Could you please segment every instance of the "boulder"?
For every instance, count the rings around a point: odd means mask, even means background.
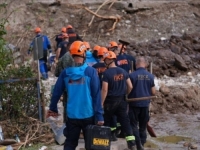
[[[193,44],[193,48],[195,51],[199,51],[200,53],[200,44],[195,44],[194,46]]]
[[[166,86],[161,86],[159,90],[162,94],[166,96],[170,93],[170,89]]]
[[[180,54],[181,52],[181,47],[178,46],[174,44],[171,44],[170,49],[171,47],[171,51],[177,54]]]
[[[179,69],[185,71],[187,71],[188,68],[186,64],[185,63],[185,62],[180,55],[175,55],[175,61],[174,65]]]
[[[164,58],[174,58],[174,54],[175,55],[171,50],[160,50],[157,52],[157,56],[163,59]]]

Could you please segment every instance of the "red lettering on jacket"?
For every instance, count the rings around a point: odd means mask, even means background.
[[[80,78],[82,79],[74,80],[69,79],[69,82],[67,83],[72,84],[84,84],[85,82],[85,78]]]
[[[74,37],[78,36],[74,33],[70,34],[67,35],[70,37]]]
[[[124,78],[123,74],[119,74],[114,76],[114,81],[119,81],[124,79]]]
[[[96,69],[98,73],[102,73],[108,68],[104,67],[100,67]]]
[[[117,61],[118,66],[119,65],[123,65],[128,64],[128,61],[125,59]]]

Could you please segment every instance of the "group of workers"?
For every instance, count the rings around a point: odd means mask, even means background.
[[[114,41],[109,42],[109,47],[96,45],[91,49],[89,42],[84,42],[79,35],[74,32],[72,26],[68,25],[66,28],[62,28],[62,33],[56,36],[56,40],[57,44],[55,60],[56,65],[55,76],[58,78],[55,84],[47,116],[58,116],[58,111],[57,104],[61,96],[65,96],[64,110],[66,127],[63,134],[67,137],[64,146],[64,150],[75,150],[78,144],[79,137],[82,129],[84,137],[87,125],[100,125],[109,126],[111,129],[111,140],[113,141],[117,140],[116,136],[119,128],[118,123],[120,124],[120,129],[127,142],[128,148],[131,150],[143,150],[147,137],[146,129],[149,118],[149,109],[150,99],[141,101],[127,102],[125,97],[132,98],[148,97],[155,94],[154,76],[147,71],[147,60],[143,57],[134,58],[126,53],[126,47]],[[36,36],[43,36],[39,32]],[[46,50],[51,47],[47,46]]]

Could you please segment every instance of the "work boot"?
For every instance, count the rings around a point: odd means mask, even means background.
[[[137,150],[144,150],[144,148],[140,141],[137,141],[136,144]]]
[[[114,131],[111,131],[111,136],[110,140],[113,141],[117,141],[117,138],[115,133],[116,133],[115,129]]]
[[[127,141],[128,147],[130,150],[137,150],[136,147],[135,141]]]

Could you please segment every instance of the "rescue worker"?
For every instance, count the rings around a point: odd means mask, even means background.
[[[56,77],[59,77],[60,74],[64,69],[74,66],[74,61],[69,51],[65,53],[64,56],[61,57],[58,62],[56,66],[55,73],[54,73]],[[67,95],[66,90],[63,94],[63,105],[64,109],[63,114],[63,122],[65,123],[67,119],[66,113],[66,109]]]
[[[36,35],[35,38],[37,38],[42,37],[43,39],[43,58],[40,58],[39,60],[40,68],[40,72],[42,75],[42,79],[46,80],[47,78],[48,80],[48,71],[47,64],[47,60],[48,50],[50,54],[52,52],[51,47],[50,41],[49,40],[47,36],[46,35],[42,35],[41,32],[41,28],[37,27],[36,27],[34,31]],[[32,41],[29,48],[28,53],[29,55],[32,52],[33,48],[33,44],[34,42]]]
[[[125,134],[125,137],[128,145],[128,149],[135,150],[135,138],[132,134],[132,130],[130,125],[130,121],[127,112],[127,103],[125,100],[125,95],[130,93],[132,86],[128,73],[123,69],[116,66],[115,64],[116,56],[114,52],[110,51],[108,51],[104,56],[104,62],[108,69],[103,73],[102,84],[102,104],[104,107],[104,114],[105,126],[110,126],[110,121],[111,123],[112,116],[116,115],[118,119]]]
[[[98,51],[101,47],[99,45],[95,45],[93,48],[93,53],[92,51],[93,56],[97,62],[99,62]]]
[[[90,66],[92,66],[97,63],[97,61],[93,56],[92,51],[91,53],[91,48],[89,42],[84,42],[86,41],[83,42],[87,49],[86,52],[86,63]]]
[[[100,85],[101,88],[102,86],[102,76],[103,72],[107,69],[105,64],[103,60],[103,58],[104,54],[108,52],[107,48],[103,47],[100,47],[98,51],[97,55],[99,59],[99,62],[93,65],[92,67],[96,69],[98,73],[99,77]]]
[[[66,30],[68,31],[66,31],[69,37],[68,50],[70,46],[74,41],[83,41],[81,37],[76,33],[75,32],[73,29],[72,25],[67,25]]]
[[[64,150],[75,150],[78,144],[79,136],[82,129],[85,138],[85,133],[87,125],[94,125],[95,123],[98,125],[103,125],[104,122],[103,117],[103,109],[101,103],[101,98],[99,81],[98,76],[94,68],[88,66],[85,62],[85,54],[86,48],[82,41],[75,41],[70,47],[70,53],[74,60],[75,66],[63,70],[58,79],[55,85],[54,89],[53,94],[47,115],[47,117],[52,116],[57,116],[58,111],[57,106],[58,100],[59,102],[60,97],[66,88],[68,96],[68,100],[66,105],[67,109],[67,117],[66,128],[64,131],[64,135],[67,137],[64,146]]]
[[[56,40],[56,50],[57,50],[59,45],[63,40],[63,34],[66,33],[66,28],[64,27],[62,27],[61,32],[60,34],[56,35],[55,42]]]
[[[113,51],[116,55],[117,57],[116,62],[115,62],[118,67],[122,68],[129,73],[131,72],[131,67],[129,62],[125,55],[121,55],[120,52],[119,47],[118,49],[118,44],[114,41],[112,41],[109,43],[108,50]]]
[[[60,58],[68,51],[67,48],[68,43],[68,39],[69,37],[67,33],[63,33],[62,37],[63,39],[63,41],[58,45],[58,49],[56,51],[56,56],[55,61],[57,62],[59,59]]]
[[[135,69],[136,71],[135,58],[134,57],[128,54],[127,53],[127,48],[125,45],[124,48],[122,50],[121,54],[126,56],[126,57],[129,61],[129,62],[131,65],[131,71],[132,73]],[[122,45],[122,44],[119,44],[119,48],[121,51]]]
[[[137,150],[141,150],[145,149],[143,147],[146,142],[147,137],[146,130],[147,124],[149,120],[149,108],[150,100],[141,100],[143,101],[139,101],[131,102],[129,104],[129,116],[131,125],[133,130],[133,134],[135,135],[136,139]],[[144,57],[139,57],[137,58],[136,59],[136,71],[130,74],[130,78],[133,85],[133,88],[128,97],[129,98],[135,98],[146,97],[150,96],[155,95],[156,89],[155,91],[154,76],[146,70],[147,61],[146,60]],[[139,130],[138,127],[138,123],[139,125]]]

